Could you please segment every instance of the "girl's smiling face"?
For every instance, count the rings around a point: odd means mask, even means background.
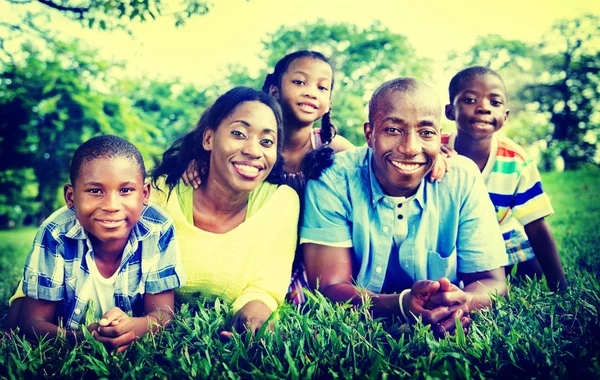
[[[273,111],[266,105],[258,101],[250,101],[239,104],[230,115],[225,118],[215,130],[209,129],[205,131],[203,142],[204,149],[211,152],[207,182],[216,181],[221,186],[229,189],[233,192],[250,192],[266,179],[276,162],[277,158],[277,122]]]
[[[295,59],[289,65],[286,72],[282,75],[280,87],[271,86],[270,92],[278,101],[282,107],[285,119],[291,119],[295,120],[302,125],[312,125],[315,121],[320,119],[330,109],[331,95],[331,91],[333,80],[333,72],[331,66],[322,60],[309,57]]]

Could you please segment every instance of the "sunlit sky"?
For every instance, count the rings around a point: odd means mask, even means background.
[[[265,65],[257,58],[260,51],[260,40],[283,25],[290,26],[322,18],[327,22],[349,22],[365,28],[378,19],[393,32],[405,35],[421,57],[431,58],[435,63],[434,87],[443,89],[448,79],[442,71],[449,50],[464,51],[472,45],[478,35],[499,34],[508,39],[517,39],[537,43],[555,20],[579,16],[585,13],[600,13],[598,2],[590,0],[506,0],[502,1],[426,0],[418,1],[394,0],[311,0],[297,1],[275,0],[214,0],[214,5],[207,15],[192,18],[184,27],[175,28],[172,19],[166,18],[132,26],[133,37],[121,32],[84,31],[77,23],[62,21],[55,15],[51,24],[62,38],[80,37],[91,47],[99,49],[102,58],[126,62],[128,75],[144,74],[165,79],[179,77],[185,82],[207,84],[222,76],[228,63],[241,63],[253,72]],[[23,6],[10,6],[5,0],[0,0],[0,21]]]

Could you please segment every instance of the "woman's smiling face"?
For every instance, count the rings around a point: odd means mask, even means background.
[[[250,192],[266,179],[276,162],[277,158],[277,122],[273,111],[266,105],[258,101],[249,101],[240,104],[224,119],[215,130],[209,129],[205,131],[203,142],[204,149],[210,152],[210,161],[207,181],[217,181],[220,185],[230,189],[234,192]]]

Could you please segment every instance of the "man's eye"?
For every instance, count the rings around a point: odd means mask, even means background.
[[[473,98],[465,98],[464,101],[466,104],[472,104],[476,102],[477,101]]]
[[[386,127],[384,130],[385,132],[390,133],[398,133],[401,131],[397,128],[393,127]]]
[[[421,135],[423,135],[427,137],[435,136],[437,134],[433,131],[429,130],[423,130],[425,131],[421,131]]]
[[[489,103],[493,106],[501,106],[503,103],[501,101],[495,100],[493,100]]]

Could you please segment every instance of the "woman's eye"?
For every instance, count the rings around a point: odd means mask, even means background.
[[[90,189],[86,190],[86,192],[94,194],[101,194],[101,189]]]
[[[319,86],[318,89],[322,91],[328,91],[329,89],[327,87],[323,86]]]
[[[124,194],[130,193],[135,191],[135,189],[131,188],[123,188],[125,189],[121,189],[121,193],[126,193]]]
[[[305,83],[304,81],[300,80],[292,80],[292,84],[293,83],[297,85],[304,85]]]
[[[261,142],[262,145],[267,146],[273,146],[275,144],[273,140],[269,139],[262,139]]]
[[[230,132],[232,133],[231,134],[237,137],[241,137],[242,138],[246,136],[240,131],[234,130]]]

